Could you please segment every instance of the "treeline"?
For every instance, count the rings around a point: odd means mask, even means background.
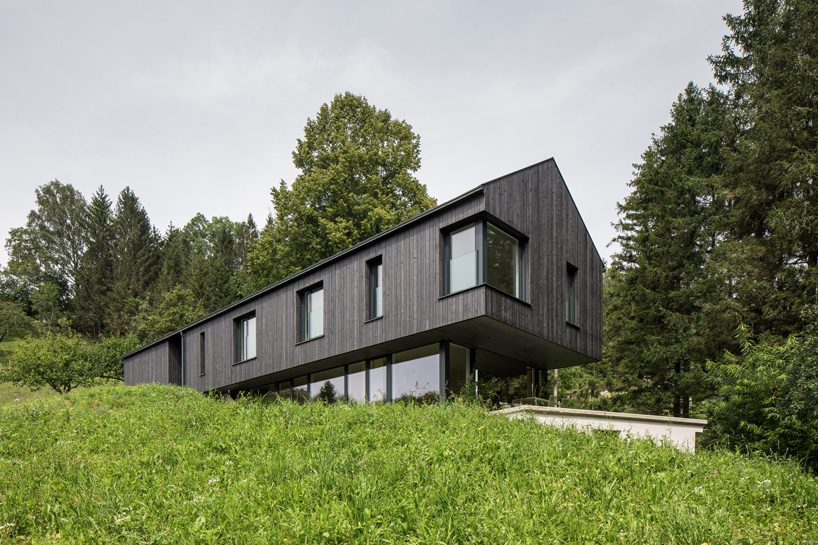
[[[126,188],[113,200],[102,186],[88,199],[69,184],[53,181],[36,189],[36,203],[24,226],[12,229],[5,243],[10,259],[0,274],[0,340],[11,335],[33,335],[38,337],[62,335],[65,347],[76,341],[95,342],[113,338],[128,338],[119,348],[148,342],[434,206],[425,186],[413,176],[420,166],[420,141],[410,125],[355,94],[343,93],[321,107],[314,119],[309,119],[292,157],[300,172],[290,187],[283,182],[271,190],[274,211],[260,231],[251,215],[243,221],[197,214],[181,228],[171,225],[161,233],[132,189]],[[44,368],[57,367],[88,370],[85,375],[103,376],[87,357],[72,367],[32,340],[37,349],[18,350],[7,378],[34,386],[50,384],[42,378]],[[34,375],[21,374],[23,368],[35,369]],[[30,362],[19,355],[31,355]]]
[[[741,448],[763,445],[763,451],[793,454],[818,468],[818,336],[818,77],[818,4],[810,0],[746,1],[744,14],[725,18],[731,34],[725,37],[721,54],[709,58],[717,84],[702,88],[689,84],[672,107],[670,122],[654,136],[630,182],[631,192],[618,206],[617,247],[605,274],[605,362],[589,370],[567,371],[569,402],[659,414],[707,416],[710,420],[707,440]]]
[[[252,215],[241,223],[222,217],[206,218],[198,213],[181,229],[171,225],[162,234],[152,223],[137,195],[129,188],[122,189],[114,203],[102,186],[88,200],[72,186],[55,180],[36,189],[36,208],[29,213],[25,226],[10,230],[6,245],[10,258],[2,277],[2,298],[18,305],[45,330],[70,328],[89,337],[135,333],[143,341],[160,334],[180,320],[192,319],[233,301],[247,289],[247,256],[258,235]],[[168,322],[167,328],[157,323],[157,310],[184,311],[184,316],[164,317]]]

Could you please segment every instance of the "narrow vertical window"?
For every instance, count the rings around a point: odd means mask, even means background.
[[[255,312],[237,318],[234,323],[235,361],[239,363],[256,357],[256,323]]]
[[[200,332],[199,341],[199,364],[200,376],[205,375],[206,371],[206,356],[205,347],[206,345],[205,332]]]
[[[477,225],[473,224],[447,234],[446,249],[447,285],[446,293],[454,293],[478,285],[478,259],[476,229]]]
[[[368,291],[368,304],[367,319],[374,319],[383,316],[383,270],[382,255],[372,259],[367,262]]]
[[[577,325],[577,285],[576,287],[578,268],[568,262],[566,270],[565,304],[566,321],[570,324]]]
[[[300,330],[299,341],[305,341],[322,336],[324,332],[324,292],[322,283],[300,292],[299,296],[300,316]]]

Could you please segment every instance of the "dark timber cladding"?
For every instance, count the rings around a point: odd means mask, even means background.
[[[560,173],[552,159],[484,184],[453,200],[309,268],[125,357],[125,379],[128,384],[151,382],[184,384],[203,391],[250,387],[441,341],[450,341],[475,350],[478,361],[518,361],[537,368],[553,368],[598,360],[601,356],[601,297],[602,263]],[[517,236],[521,239],[522,300],[483,283],[452,294],[443,294],[446,265],[443,255],[446,234],[453,226],[483,219]],[[323,336],[299,342],[299,292],[319,284],[323,286]],[[255,314],[255,356],[236,364],[237,319]],[[372,263],[382,263],[382,316],[371,319],[369,285]],[[565,276],[568,265],[576,269],[576,323],[566,323]]]

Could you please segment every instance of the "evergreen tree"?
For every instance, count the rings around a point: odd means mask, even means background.
[[[171,223],[165,233],[162,243],[162,263],[155,287],[155,294],[158,298],[182,284],[189,265],[190,246],[183,232]]]
[[[724,178],[724,193],[729,196],[729,207],[725,217],[729,239],[716,255],[720,270],[730,271],[730,295],[744,320],[756,334],[766,332],[782,337],[803,328],[803,307],[818,300],[818,110],[818,4],[812,0],[746,0],[743,15],[724,18],[731,32],[724,40],[722,54],[710,58],[717,81],[726,85],[731,105],[740,120],[741,133],[738,146]]]
[[[110,293],[113,287],[114,246],[115,240],[114,236],[112,203],[101,185],[95,193],[87,209],[84,225],[87,238],[87,248],[81,259],[74,303],[76,327],[95,338],[105,331],[105,317],[107,308],[110,303]]]
[[[701,90],[690,84],[672,107],[670,123],[664,127],[644,154],[631,183],[632,193],[620,204],[617,241],[621,248],[614,256],[606,277],[606,359],[613,362],[626,379],[633,409],[656,413],[672,411],[674,415],[688,415],[691,394],[697,394],[702,367],[707,359],[718,355],[734,329],[721,313],[713,318],[710,302],[719,297],[719,284],[705,269],[708,257],[720,237],[714,218],[723,208],[718,186],[724,167],[725,153],[732,145],[729,113],[723,96],[716,89]]]
[[[147,297],[159,272],[160,262],[160,238],[156,229],[152,226],[147,213],[132,190],[127,187],[118,195],[114,224],[115,242],[115,259],[112,296],[112,302],[109,308],[110,327],[114,332],[125,333],[130,329],[131,321],[139,307],[139,300]]]

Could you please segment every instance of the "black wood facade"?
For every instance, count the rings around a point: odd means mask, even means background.
[[[289,378],[429,344],[453,342],[472,349],[478,368],[482,361],[497,368],[507,361],[545,370],[599,360],[601,356],[602,304],[602,262],[554,160],[550,159],[482,185],[457,198],[317,264],[124,357],[126,384],[153,382],[183,384],[202,391],[247,389]],[[446,233],[454,226],[483,218],[522,239],[522,294],[518,299],[484,283],[450,295],[444,294],[445,262],[443,255]],[[323,285],[323,336],[299,342],[299,292],[319,283]],[[236,363],[236,320],[255,312],[256,357]],[[367,263],[379,257],[382,263],[382,317],[371,319]],[[566,269],[575,269],[576,323],[566,322]]]

